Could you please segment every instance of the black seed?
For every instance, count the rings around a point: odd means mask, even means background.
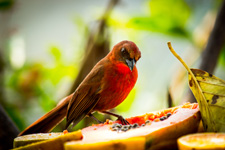
[[[116,128],[112,128],[112,131],[118,131],[120,129]]]
[[[136,123],[132,125],[132,128],[136,128],[140,126]]]
[[[168,116],[163,116],[159,119],[162,121],[168,118],[166,117]]]
[[[167,118],[171,116],[172,115],[169,111],[169,113],[167,113]]]
[[[131,127],[131,125],[125,125],[122,127],[130,129]]]
[[[120,130],[125,132],[130,129],[127,128],[123,128]]]
[[[122,130],[124,128],[128,128],[127,124],[126,126],[125,124],[123,127],[122,125]]]
[[[141,127],[144,127],[145,125],[146,124],[142,124]]]
[[[162,121],[166,119],[168,118],[165,116],[161,116],[163,117],[159,118],[161,122]]]
[[[123,126],[121,124],[117,123],[116,123],[112,125],[112,128],[121,128]]]
[[[150,123],[151,121],[150,120],[146,120],[145,123],[146,124]]]
[[[164,117],[162,117],[161,116],[160,121],[163,121],[164,119]]]
[[[121,131],[125,131],[129,130],[129,129],[125,124],[123,127],[122,125]]]
[[[123,126],[120,124],[119,124],[115,127],[120,128]]]

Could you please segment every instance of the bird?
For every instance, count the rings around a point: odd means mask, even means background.
[[[74,126],[87,116],[91,117],[97,121],[102,122],[93,116],[93,113],[97,111],[103,113],[115,116],[120,120],[122,124],[129,124],[129,122],[120,115],[110,112],[109,110],[114,108],[124,101],[128,95],[135,85],[138,77],[138,73],[136,65],[137,61],[141,58],[141,53],[139,49],[135,43],[131,41],[125,40],[115,45],[111,51],[95,65],[92,69],[80,84],[74,92],[62,100],[56,107],[29,126],[23,131],[19,135],[19,136],[27,134],[36,133],[42,133],[49,132],[53,128],[66,117],[66,129],[72,124]]]

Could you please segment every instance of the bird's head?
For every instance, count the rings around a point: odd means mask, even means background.
[[[126,41],[122,41],[114,46],[112,50],[109,54],[110,59],[121,62],[127,65],[130,69],[132,71],[136,63],[139,59],[141,57],[141,53],[135,43],[131,42],[132,41],[128,41],[124,40]]]

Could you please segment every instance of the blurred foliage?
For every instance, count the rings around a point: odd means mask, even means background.
[[[149,16],[141,16],[135,17],[131,19],[130,20],[127,25],[127,27],[132,28],[146,30],[157,32],[159,32],[170,35],[177,35],[187,37],[189,36],[185,28],[187,26],[185,26],[189,17],[191,13],[191,11],[189,5],[183,0],[169,0],[171,1],[165,0],[152,0],[148,2],[148,5],[150,13]]]
[[[62,90],[61,86],[67,86],[62,83],[63,81],[68,80],[72,82],[74,78],[78,72],[78,68],[72,61],[69,65],[64,63],[62,56],[62,51],[57,46],[53,45],[49,49],[50,54],[53,58],[52,66],[46,66],[44,62],[37,63],[39,62],[33,63],[26,63],[23,67],[16,70],[8,70],[6,78],[6,82],[5,82],[7,90],[10,94],[9,93],[8,101],[4,101],[5,106],[9,114],[12,118],[18,125],[19,129],[23,130],[29,123],[27,123],[28,118],[25,117],[21,114],[27,113],[31,109],[35,109],[37,103],[40,106],[44,113],[45,113],[52,109],[57,103],[59,99],[57,99],[58,94],[59,90]]]
[[[221,63],[225,68],[225,46],[224,46],[220,54],[219,61],[220,65]]]
[[[13,4],[14,4],[14,0],[0,0],[0,12],[1,10],[5,11],[3,10],[7,10],[11,8],[12,8]]]

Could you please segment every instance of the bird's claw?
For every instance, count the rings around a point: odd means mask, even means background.
[[[119,120],[121,121],[122,125],[130,125],[130,123],[125,119],[121,116],[119,116],[118,119]]]

